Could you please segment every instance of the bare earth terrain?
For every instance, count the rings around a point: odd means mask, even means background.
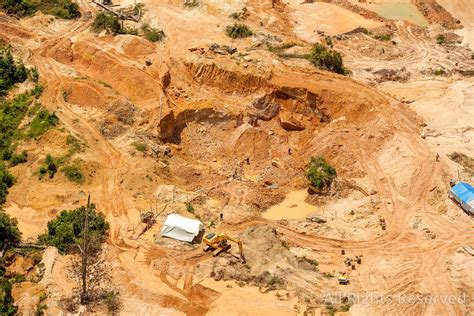
[[[471,315],[474,310],[474,258],[461,249],[473,243],[474,220],[447,198],[450,178],[474,183],[474,175],[448,157],[455,151],[474,158],[474,37],[474,7],[470,0],[436,0],[464,28],[448,29],[441,22],[422,27],[408,21],[386,19],[354,1],[222,1],[202,0],[199,6],[187,8],[178,0],[145,0],[142,20],[165,31],[164,42],[152,43],[139,36],[95,34],[89,28],[99,8],[88,0],[79,0],[82,16],[79,20],[56,20],[40,13],[20,20],[0,14],[0,37],[13,46],[14,56],[39,69],[41,83],[46,87],[40,102],[59,117],[60,127],[21,145],[29,154],[29,162],[10,168],[17,179],[8,196],[6,211],[18,219],[23,241],[33,241],[60,211],[86,204],[88,193],[112,225],[105,251],[113,281],[122,294],[122,315],[262,315],[329,314],[326,303],[331,303],[344,315]],[[33,313],[40,291],[47,290],[47,314],[61,314],[60,299],[71,293],[75,284],[65,272],[69,258],[48,247],[42,258],[46,273],[40,283],[24,282],[15,285],[12,293],[22,315]],[[226,233],[242,239],[247,263],[238,261],[235,250],[215,258],[201,247],[159,237],[163,221],[170,212],[201,219],[207,230]],[[333,36],[334,49],[342,53],[351,77],[315,69],[307,60],[276,55],[266,47],[290,43],[287,53],[304,53],[327,35]],[[74,135],[84,146],[74,157],[81,160],[86,179],[83,185],[74,184],[60,173],[52,180],[40,180],[34,174],[46,154],[61,155],[68,151],[67,135]],[[304,173],[309,157],[323,155],[338,171],[338,182],[334,193],[323,198],[308,194]],[[234,40],[225,35],[224,27],[235,22],[229,15],[245,8],[248,16],[243,22],[255,32],[252,37]],[[140,213],[151,208],[158,210],[157,224],[140,236]],[[208,48],[214,43],[236,47],[237,54],[218,54]],[[363,256],[354,270],[344,264],[345,257]],[[441,46],[436,41],[438,34],[452,34],[453,41]],[[348,272],[350,284],[338,285],[337,273]],[[148,150],[139,152],[132,143],[146,143]],[[391,33],[389,41],[377,40],[374,35]],[[322,224],[307,219],[312,214],[326,220]],[[185,202],[192,202],[196,213],[187,212]],[[134,1],[121,0],[114,4],[128,6]],[[387,229],[381,230],[379,218],[385,218]],[[361,26],[371,33],[352,31]]]

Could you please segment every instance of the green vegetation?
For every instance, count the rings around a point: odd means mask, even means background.
[[[26,151],[22,151],[22,152],[17,154],[13,154],[10,160],[10,166],[15,166],[22,163],[25,163],[27,160],[28,155]]]
[[[76,183],[81,184],[84,182],[85,178],[83,174],[82,170],[79,164],[77,162],[73,164],[65,166],[61,171],[64,172],[65,176],[71,181]]]
[[[318,189],[323,189],[329,187],[337,175],[336,171],[333,167],[329,165],[323,157],[312,157],[306,171],[306,177],[311,185],[312,186]]]
[[[10,49],[0,49],[0,96],[5,95],[11,86],[15,85],[14,84],[23,82],[27,79],[28,75],[28,71],[21,60],[15,61],[11,53]]]
[[[187,212],[191,213],[192,214],[196,213],[195,212],[195,210],[193,206],[190,202],[189,202],[185,203],[185,204]]]
[[[31,102],[30,94],[22,94],[9,101],[0,102],[0,157],[4,160],[8,160],[11,158],[12,148],[12,142],[17,132],[18,127],[28,110],[28,108]]]
[[[80,17],[81,15],[78,4],[69,0],[2,0],[0,3],[0,9],[4,11],[9,15],[13,15],[20,18],[32,15],[39,10],[45,14],[50,14],[62,19],[72,19]]]
[[[17,226],[17,221],[11,218],[5,213],[1,207],[6,201],[8,190],[14,183],[14,178],[7,168],[5,161],[10,160],[10,167],[23,162],[27,160],[27,153],[23,152],[14,154],[16,147],[15,141],[19,136],[19,126],[29,109],[33,98],[39,96],[43,90],[35,89],[34,91],[21,94],[11,99],[0,99],[0,251],[7,251],[9,247],[20,242],[21,234]],[[0,50],[0,94],[5,95],[12,86],[16,83],[25,81],[28,77],[36,82],[39,77],[36,68],[28,72],[21,61],[15,62],[9,50]],[[24,280],[25,276],[16,276],[11,280],[3,276],[5,271],[3,261],[0,259],[0,315],[11,315],[15,314],[17,309],[13,302],[13,298],[11,294],[12,281],[17,282]],[[5,5],[1,1],[0,5]]]
[[[284,44],[277,45],[273,45],[267,44],[267,50],[281,57],[286,57],[286,55],[285,50],[286,50],[295,46],[297,45],[294,43],[282,43]]]
[[[44,234],[39,236],[39,241],[44,244],[56,247],[62,253],[76,253],[79,251],[78,246],[82,245],[83,237],[83,223],[87,208],[86,205],[73,210],[63,210],[58,217],[47,224],[47,232]],[[89,247],[94,248],[98,251],[100,248],[101,243],[105,242],[109,228],[109,224],[106,222],[105,217],[102,213],[96,211],[96,207],[93,203],[88,210],[88,231]]]
[[[147,24],[143,24],[142,26],[142,30],[146,39],[152,42],[158,42],[163,40],[165,36],[165,34],[163,30],[159,30],[155,28],[151,27]]]
[[[12,174],[8,171],[3,161],[0,161],[0,205],[5,203],[6,201],[6,197],[8,193],[8,189],[12,186],[14,182],[14,178]]]
[[[112,290],[104,293],[102,298],[107,308],[108,312],[112,315],[116,315],[120,310],[122,306],[122,304],[120,300],[120,294],[118,290]]]
[[[253,32],[244,24],[239,24],[235,23],[237,24],[227,26],[225,30],[226,34],[230,37],[234,39],[241,38],[245,38],[253,35]]]
[[[47,296],[46,292],[42,292],[36,305],[36,309],[34,313],[35,316],[44,316],[45,314],[45,310],[47,309],[47,305],[45,303],[46,300],[48,296]]]
[[[442,45],[446,44],[447,42],[446,36],[443,34],[441,34],[437,36],[436,40],[437,44]]]
[[[5,245],[5,244],[9,245],[13,245],[17,244],[20,240],[21,234],[18,228],[16,219],[12,219],[4,210],[0,209],[0,251]]]
[[[92,24],[91,28],[93,32],[99,33],[105,30],[108,34],[114,34],[112,35],[122,34],[122,26],[120,22],[119,18],[114,15],[102,12],[101,12],[96,15],[95,19]]]
[[[37,83],[38,83],[39,79],[39,73],[37,68],[35,67],[34,67],[29,70],[29,78],[32,82]]]
[[[197,7],[200,5],[199,0],[186,0],[184,3],[184,7],[188,8],[192,8]]]
[[[93,32],[99,33],[105,30],[107,34],[117,35],[122,34],[126,34],[138,36],[140,32],[138,29],[130,27],[123,27],[121,21],[117,16],[107,13],[102,12],[97,14],[91,28]],[[151,27],[146,23],[141,26],[141,31],[146,39],[152,42],[158,42],[164,40],[165,35],[164,31]]]
[[[339,74],[346,75],[350,72],[344,67],[343,62],[342,55],[338,52],[328,48],[320,43],[316,43],[313,47],[309,54],[305,56],[313,65],[319,68],[334,72]]]
[[[71,93],[71,91],[69,90],[64,90],[62,93],[63,99],[66,103],[67,102],[69,101],[69,97]]]
[[[333,48],[333,42],[331,37],[329,36],[325,36],[325,42],[328,47]]]
[[[373,37],[377,40],[382,41],[388,41],[392,40],[393,36],[393,34],[386,33],[388,34],[382,34],[376,35]]]
[[[143,152],[147,151],[147,145],[145,143],[141,142],[133,142],[132,145],[137,151]]]
[[[44,176],[48,175],[50,179],[54,178],[55,174],[57,173],[58,167],[58,161],[54,157],[49,154],[47,154],[45,160],[45,162],[40,166],[38,171],[39,177],[40,180],[44,178]]]
[[[437,76],[442,76],[446,75],[446,74],[445,70],[440,68],[441,69],[435,69],[433,72],[434,75]]]
[[[30,127],[28,133],[28,137],[33,138],[40,136],[50,129],[57,126],[59,122],[59,119],[56,114],[45,109],[41,109],[36,115],[30,123]]]
[[[333,306],[331,304],[327,304],[329,305],[326,305],[326,310],[328,315],[330,316],[334,316],[337,311],[337,309]]]
[[[3,315],[8,316],[16,314],[17,308],[17,307],[13,305],[12,289],[12,285],[10,281],[2,276],[0,278],[0,315]]]
[[[30,94],[36,98],[39,98],[44,90],[44,87],[42,85],[38,84],[31,90]]]

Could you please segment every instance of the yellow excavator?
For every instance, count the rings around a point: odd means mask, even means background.
[[[206,251],[212,251],[213,256],[217,256],[223,252],[227,252],[231,248],[231,244],[227,241],[231,241],[237,244],[239,248],[240,258],[244,264],[245,262],[245,258],[243,254],[243,248],[241,240],[233,238],[225,234],[221,233],[217,234],[211,232],[204,236],[203,241],[206,247],[202,250]]]

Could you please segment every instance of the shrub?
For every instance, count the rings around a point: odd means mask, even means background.
[[[67,178],[71,181],[76,183],[81,184],[84,182],[85,178],[82,172],[82,170],[80,166],[76,164],[72,164],[74,165],[69,165],[63,168],[62,170]]]
[[[39,79],[39,73],[37,68],[36,67],[32,67],[34,68],[29,69],[28,76],[29,74],[29,79],[35,83],[38,83]]]
[[[199,6],[199,0],[185,0],[184,5],[184,7],[189,8],[193,8]]]
[[[437,36],[436,40],[437,44],[442,45],[446,44],[446,36],[442,34],[441,34]]]
[[[152,42],[156,42],[164,40],[165,34],[163,30],[159,30],[151,27],[147,24],[143,24],[145,25],[142,25],[142,30],[146,39]]]
[[[323,157],[311,157],[310,162],[307,168],[306,173],[306,177],[311,185],[312,186],[318,189],[323,189],[329,187],[337,175],[336,171],[333,167],[329,165]]]
[[[28,78],[28,72],[22,61],[15,61],[11,53],[10,49],[0,49],[0,95],[5,95],[9,88],[15,84],[23,82]]]
[[[103,295],[103,300],[105,304],[107,307],[108,312],[113,315],[116,315],[120,310],[122,306],[122,304],[120,300],[120,295],[119,291],[115,290],[110,290],[112,291],[106,291]]]
[[[0,249],[4,249],[3,248],[5,244],[10,245],[15,244],[19,242],[21,237],[21,234],[17,226],[17,220],[13,218],[13,219],[4,211],[0,208]]]
[[[141,142],[133,142],[132,145],[137,151],[144,152],[147,150],[147,145],[145,143]]]
[[[225,31],[228,36],[234,39],[241,38],[245,38],[253,35],[253,32],[244,24],[233,24],[235,25],[230,25],[226,27]]]
[[[31,122],[28,133],[28,137],[34,138],[39,136],[43,134],[48,130],[52,128],[57,126],[59,122],[59,119],[56,114],[45,109],[41,109],[36,115]]]
[[[443,76],[447,73],[443,70],[445,69],[437,69],[433,71],[433,74],[436,76]]]
[[[31,95],[37,98],[39,98],[43,92],[44,91],[44,87],[42,85],[38,84],[31,90]]]
[[[342,56],[339,52],[329,49],[320,43],[316,43],[310,52],[306,57],[314,66],[340,74],[346,75],[350,72],[344,67],[343,62]]]
[[[46,157],[45,162],[40,166],[39,171],[38,170],[40,180],[44,178],[44,176],[48,175],[50,179],[54,178],[55,175],[58,169],[58,163],[56,159],[54,158],[49,154],[47,154]]]
[[[28,156],[26,151],[22,151],[21,153],[17,154],[15,154],[11,157],[10,162],[10,166],[15,166],[19,164],[24,163],[28,160],[27,159]]]
[[[56,247],[62,253],[76,253],[78,250],[78,246],[82,244],[83,230],[83,223],[87,208],[86,205],[73,210],[63,210],[58,217],[48,222],[47,227],[47,232],[39,237],[39,241],[44,244]],[[89,209],[88,213],[89,241],[89,246],[99,250],[101,243],[105,242],[109,228],[109,225],[105,219],[105,216],[101,213],[96,211],[96,207],[93,203]]]
[[[6,197],[8,193],[8,189],[12,186],[14,182],[14,178],[12,174],[7,170],[5,165],[1,160],[0,162],[0,205],[5,203],[6,201]]]
[[[0,277],[0,315],[7,315],[5,316],[15,315],[17,310],[17,307],[13,305],[12,289],[12,285],[9,280],[3,277]]]
[[[122,33],[122,27],[120,22],[118,18],[114,15],[102,12],[101,12],[96,15],[96,16],[92,24],[91,28],[93,32],[99,33],[105,30],[107,33],[115,35]]]
[[[195,210],[193,206],[190,202],[189,202],[185,203],[185,204],[187,212],[194,214],[195,212]]]
[[[391,34],[382,34],[380,35],[376,35],[373,37],[377,40],[382,41],[390,41],[393,37],[393,35]]]
[[[70,90],[66,90],[62,92],[62,96],[64,101],[67,102],[69,101],[69,97],[71,93],[71,91]]]

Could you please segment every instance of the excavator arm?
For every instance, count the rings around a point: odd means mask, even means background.
[[[239,248],[240,257],[244,264],[246,262],[245,258],[243,254],[243,248],[242,241],[240,239],[236,239],[229,236],[226,236],[228,240],[229,240],[237,244]]]

